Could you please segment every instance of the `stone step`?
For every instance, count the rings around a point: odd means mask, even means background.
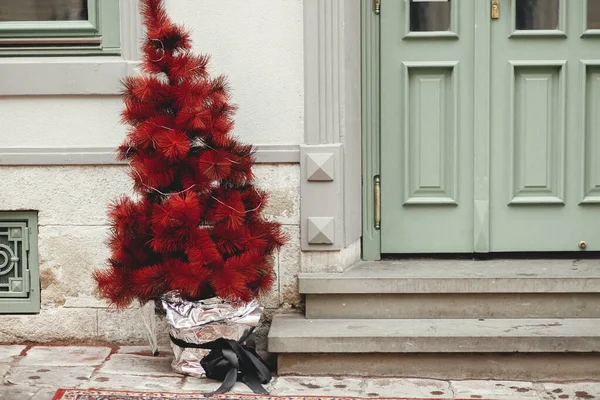
[[[268,339],[269,351],[278,354],[278,370],[280,374],[333,375],[347,374],[371,376],[379,375],[463,379],[516,379],[520,377],[534,380],[553,379],[571,380],[600,378],[600,319],[377,319],[307,319],[299,315],[276,315],[273,321]]]
[[[374,320],[354,319],[310,319],[294,314],[292,315],[278,315],[273,319],[268,340],[269,351],[275,353],[511,353],[600,352],[600,319],[587,318],[553,319],[378,319]]]
[[[574,381],[579,382],[589,380],[600,381],[600,353],[387,353],[281,353],[277,359],[278,375],[338,376],[393,377],[465,380],[538,381]]]
[[[476,318],[600,318],[600,293],[550,293],[546,294],[516,293],[506,293],[476,294],[347,294],[306,295],[306,317],[312,319],[399,319]]]
[[[462,260],[415,260],[362,262],[342,273],[321,273],[301,274],[299,278],[300,292],[306,295],[306,317],[311,318],[359,318],[382,319],[407,318],[600,318],[600,260],[494,260],[484,261]]]
[[[484,261],[462,260],[396,260],[372,262],[361,262],[342,273],[305,273],[299,275],[299,289],[301,294],[350,294],[389,293],[400,294],[447,293],[600,293],[600,260],[536,260],[494,260]]]

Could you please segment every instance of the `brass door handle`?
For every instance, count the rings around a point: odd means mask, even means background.
[[[500,7],[499,0],[492,0],[491,3],[491,18],[494,19],[499,19],[500,17]]]

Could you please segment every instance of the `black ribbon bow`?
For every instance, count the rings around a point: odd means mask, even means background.
[[[210,349],[210,353],[201,360],[201,365],[205,371],[207,378],[218,380],[224,383],[215,391],[205,395],[222,394],[227,393],[235,384],[239,380],[246,384],[255,394],[269,394],[262,385],[270,382],[272,375],[267,365],[255,351],[253,329],[251,329],[238,341],[221,338],[202,344],[189,343],[170,336],[172,342],[182,348],[191,348]]]

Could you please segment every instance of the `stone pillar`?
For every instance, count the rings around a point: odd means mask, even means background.
[[[305,144],[301,146],[301,243],[303,255],[310,267],[302,270],[341,270],[360,257],[361,208],[361,85],[360,0],[304,0],[305,113]],[[318,255],[308,252],[335,252],[338,254]]]

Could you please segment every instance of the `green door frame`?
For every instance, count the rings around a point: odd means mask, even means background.
[[[376,203],[375,198],[375,179],[380,173],[380,50],[380,26],[379,15],[375,13],[373,0],[361,0],[362,94],[362,163],[363,185],[363,215],[362,260],[381,260],[381,235],[379,230],[375,228]],[[479,253],[488,253],[490,246],[489,202],[490,192],[489,180],[490,170],[489,160],[490,142],[490,59],[491,53],[490,44],[491,36],[490,1],[475,1],[476,33],[474,42],[476,58],[474,79],[478,82],[487,82],[487,84],[475,85],[474,96],[475,107],[474,112],[474,178],[474,252]],[[385,12],[385,1],[381,1],[381,12]]]
[[[363,210],[362,260],[379,260],[381,256],[381,238],[380,231],[375,228],[375,177],[380,174],[380,29],[379,16],[375,13],[373,0],[361,0],[361,28],[362,76],[362,142]]]

